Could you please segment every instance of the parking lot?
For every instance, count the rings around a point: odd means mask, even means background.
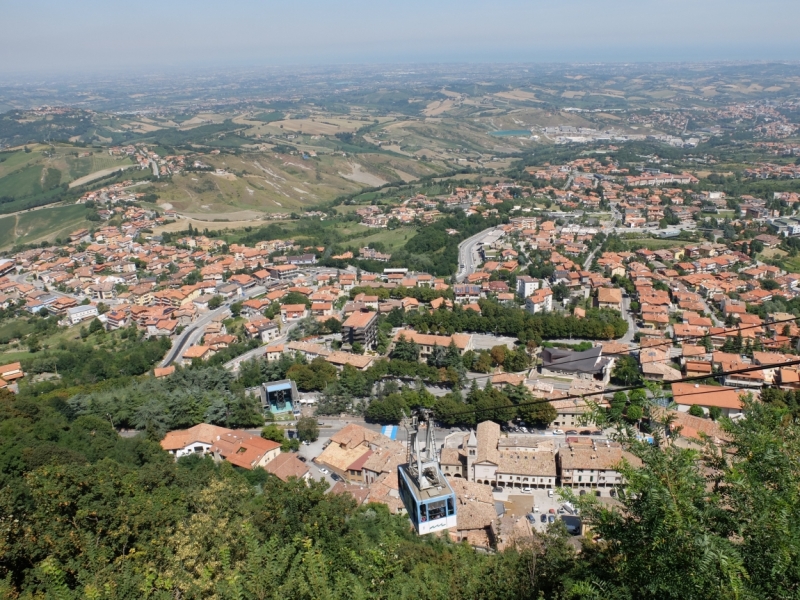
[[[543,532],[549,523],[541,521],[542,515],[549,515],[551,509],[555,512],[554,517],[557,521],[560,517],[559,511],[564,503],[559,500],[557,492],[553,489],[553,496],[549,497],[547,489],[535,489],[527,494],[515,489],[513,495],[506,491],[494,493],[494,498],[504,502],[507,513],[519,518],[533,512],[535,521],[532,525],[535,530]]]

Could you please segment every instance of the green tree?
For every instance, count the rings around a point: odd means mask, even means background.
[[[316,419],[311,417],[303,417],[297,420],[297,430],[298,438],[302,441],[316,441],[319,436],[319,427]]]
[[[102,323],[99,319],[95,318],[90,322],[89,329],[89,335],[100,331],[104,331],[104,327]]]
[[[689,415],[697,417],[702,417],[706,416],[704,410],[698,405],[694,404],[689,408],[688,413]]]
[[[300,440],[297,438],[285,438],[281,443],[281,452],[297,452],[300,447]]]
[[[612,380],[621,385],[630,385],[635,384],[641,381],[641,376],[636,359],[630,356],[619,356],[612,371]]]
[[[283,429],[277,425],[273,423],[267,425],[262,429],[261,433],[261,437],[268,440],[274,441],[278,443],[283,443],[286,438]]]
[[[539,402],[518,407],[518,414],[521,419],[529,425],[539,426],[545,428],[549,426],[558,416],[557,411],[549,401],[540,401]]]
[[[411,340],[406,340],[405,336],[401,334],[396,342],[391,354],[392,359],[409,362],[416,362],[419,360],[420,352],[419,346]]]
[[[627,408],[626,413],[626,418],[632,423],[636,423],[642,419],[644,414],[643,408],[639,405],[632,404]]]

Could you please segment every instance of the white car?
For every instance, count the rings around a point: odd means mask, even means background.
[[[522,487],[522,492],[525,493],[529,493],[531,492],[531,488],[529,487],[524,487],[523,489]]]
[[[560,429],[554,429],[553,432],[554,435],[563,435],[564,433],[564,431]]]
[[[319,467],[319,471],[324,474],[328,474],[329,472],[326,468],[322,467]]]

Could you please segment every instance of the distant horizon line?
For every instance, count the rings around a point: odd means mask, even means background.
[[[236,64],[225,62],[214,64],[161,64],[146,66],[121,66],[96,67],[66,71],[62,68],[29,68],[13,70],[0,69],[0,85],[16,85],[34,82],[41,79],[86,78],[117,76],[142,77],[159,77],[166,73],[173,74],[180,72],[188,74],[203,72],[216,74],[222,71],[233,72],[284,71],[293,69],[304,70],[335,70],[344,68],[387,69],[402,67],[424,70],[440,67],[490,67],[494,66],[543,68],[550,67],[566,67],[577,68],[610,66],[623,67],[628,65],[689,66],[695,65],[720,66],[774,65],[800,66],[800,58],[746,59],[648,59],[637,60],[544,60],[538,61],[490,60],[390,61],[360,62],[307,62],[263,64],[259,65],[243,63]]]

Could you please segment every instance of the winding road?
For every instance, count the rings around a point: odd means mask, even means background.
[[[228,310],[231,303],[236,301],[243,300],[265,293],[267,289],[262,286],[256,286],[245,292],[243,297],[227,302],[220,307],[202,316],[173,340],[172,346],[161,363],[161,367],[169,366],[183,349],[192,345],[201,337],[205,329],[212,321],[216,317]]]
[[[498,239],[504,235],[504,232],[498,228],[494,227],[482,231],[459,243],[459,269],[456,275],[456,281],[461,282],[469,275],[475,272],[480,261],[477,251],[478,246],[483,243],[488,239],[494,237]]]

